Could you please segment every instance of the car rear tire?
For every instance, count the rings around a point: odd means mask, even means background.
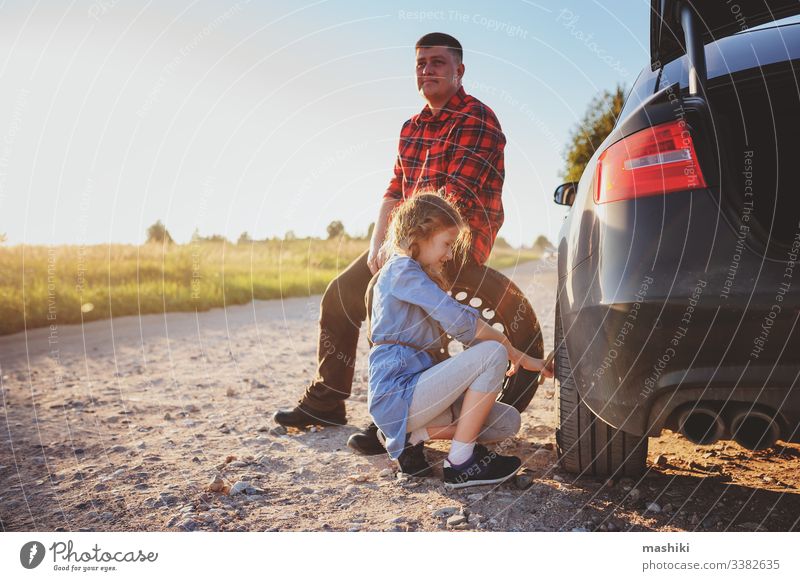
[[[556,305],[555,330],[555,372],[557,415],[556,442],[558,456],[562,467],[565,471],[582,476],[613,478],[640,476],[646,469],[648,438],[635,436],[612,427],[601,420],[582,402],[576,386],[564,341],[559,310]]]
[[[539,323],[532,307],[522,291],[509,279],[501,273],[491,268],[485,266],[462,270],[451,290],[452,296],[460,302],[477,308],[485,322],[501,331],[507,336],[514,347],[536,358],[542,358],[544,345]],[[506,378],[497,401],[511,405],[521,412],[528,406],[538,387],[539,373],[520,369],[514,375]]]

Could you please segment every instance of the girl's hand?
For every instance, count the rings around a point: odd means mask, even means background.
[[[515,353],[512,353],[511,365],[506,374],[508,376],[514,375],[520,367],[532,371],[540,372],[540,375],[547,378],[553,378],[552,360],[546,368],[544,366],[545,361],[542,359],[535,358],[515,349]]]

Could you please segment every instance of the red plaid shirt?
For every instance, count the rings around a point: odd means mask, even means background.
[[[419,190],[442,189],[453,197],[459,210],[468,223],[472,232],[471,256],[480,264],[484,264],[488,258],[504,217],[501,195],[504,178],[504,149],[506,140],[494,112],[480,101],[469,95],[461,87],[441,110],[434,116],[428,106],[404,123],[401,131],[397,158],[394,169],[394,175],[383,199],[406,200]]]

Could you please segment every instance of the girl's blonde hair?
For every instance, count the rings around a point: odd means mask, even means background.
[[[464,265],[471,238],[471,233],[469,227],[458,211],[451,197],[434,190],[417,193],[393,210],[388,235],[386,239],[387,251],[398,250],[410,254],[411,258],[417,259],[420,251],[418,242],[430,239],[434,234],[443,229],[454,227],[458,228],[459,233],[452,247],[454,260],[459,267]],[[444,290],[450,290],[453,281],[448,280],[444,272],[436,271],[424,266],[423,270]]]

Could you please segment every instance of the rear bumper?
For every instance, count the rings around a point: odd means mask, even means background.
[[[606,228],[595,253],[559,280],[559,300],[566,345],[578,389],[585,403],[605,422],[636,435],[657,435],[663,427],[675,427],[679,408],[702,401],[731,412],[738,406],[754,406],[777,414],[783,438],[796,442],[800,420],[800,329],[800,279],[793,285],[787,263],[767,263],[738,245],[732,231],[708,228],[708,214],[703,226],[699,210],[708,209],[701,192],[668,196],[666,206],[661,199],[638,201],[637,229]],[[653,253],[652,236],[646,236],[648,212],[658,202],[659,248],[667,248],[660,257]],[[696,212],[684,220],[663,220],[662,213],[680,212],[691,196]],[[610,221],[623,225],[631,208],[618,203],[616,208],[606,208]],[[661,224],[674,224],[668,230]]]

